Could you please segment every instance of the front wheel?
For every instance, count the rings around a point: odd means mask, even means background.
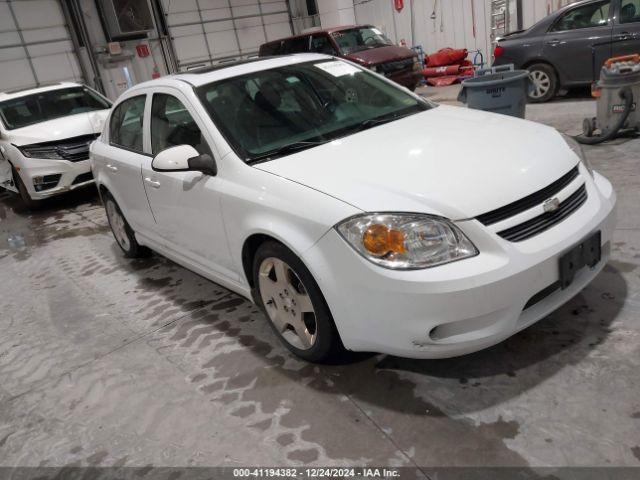
[[[260,246],[255,256],[253,264],[253,274],[254,284],[257,289],[256,301],[264,312],[277,336],[290,351],[304,360],[321,363],[335,360],[344,350],[329,309],[319,288],[308,269],[297,256],[282,244],[275,242],[267,242]]]
[[[528,69],[531,76],[532,88],[529,93],[529,101],[533,103],[540,103],[549,101],[556,95],[558,87],[558,79],[555,70],[549,65],[541,63],[532,65]]]
[[[104,197],[105,208],[109,224],[118,245],[124,253],[127,258],[137,258],[149,256],[150,249],[140,245],[135,238],[135,234],[122,213],[114,198],[109,194],[105,192]]]
[[[12,170],[14,182],[17,188],[22,201],[26,207],[30,210],[36,210],[41,207],[42,203],[40,201],[32,199],[26,187],[17,171],[13,168]]]

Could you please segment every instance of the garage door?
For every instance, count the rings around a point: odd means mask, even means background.
[[[201,65],[207,65],[225,60],[256,56],[261,43],[291,35],[289,15],[286,0],[162,0],[170,34],[172,38],[180,70]]]
[[[82,77],[69,33],[66,27],[63,12],[57,0],[31,0],[27,1],[0,1],[0,91],[66,80],[81,81]]]

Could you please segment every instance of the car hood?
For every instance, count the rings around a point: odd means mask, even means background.
[[[355,62],[367,65],[372,65],[391,61],[395,61],[413,57],[415,53],[407,48],[393,45],[390,45],[354,52],[344,56],[346,58]]]
[[[62,117],[9,131],[10,141],[17,146],[61,140],[91,134],[96,134],[101,133],[106,119],[110,110],[100,110]]]
[[[320,191],[368,212],[420,212],[443,216],[455,220],[468,219],[506,205],[546,187],[574,167],[579,160],[557,131],[547,126],[506,116],[449,106],[439,107],[282,158],[256,165],[260,169]]]

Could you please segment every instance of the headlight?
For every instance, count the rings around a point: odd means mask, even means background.
[[[593,169],[590,163],[586,157],[583,149],[581,144],[577,142],[574,138],[570,136],[565,134],[561,134],[565,141],[569,147],[579,158],[593,178]]]
[[[444,219],[426,215],[399,213],[395,214],[367,214],[347,219],[336,226],[339,233],[357,252],[372,262],[386,268],[398,270],[424,269],[476,256],[479,252],[469,239],[452,223]]]
[[[24,156],[32,158],[45,159],[64,159],[57,151],[56,147],[50,146],[26,146],[22,147],[19,147]]]

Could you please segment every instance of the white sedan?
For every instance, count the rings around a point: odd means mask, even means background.
[[[111,104],[109,100],[90,88],[76,83],[63,82],[35,88],[23,89],[0,93],[0,186],[19,194],[26,206],[37,207],[40,200],[94,183],[89,162],[89,146],[101,132]]]
[[[259,304],[277,335],[292,352],[309,361],[324,361],[343,350],[380,352],[415,358],[440,358],[460,355],[494,345],[549,314],[584,288],[607,263],[614,224],[615,194],[609,181],[589,167],[576,143],[548,127],[519,119],[460,108],[434,105],[376,74],[348,62],[321,55],[307,54],[242,62],[163,78],[133,87],[116,102],[102,136],[90,147],[94,172],[116,240],[127,256],[142,255],[150,248]]]

